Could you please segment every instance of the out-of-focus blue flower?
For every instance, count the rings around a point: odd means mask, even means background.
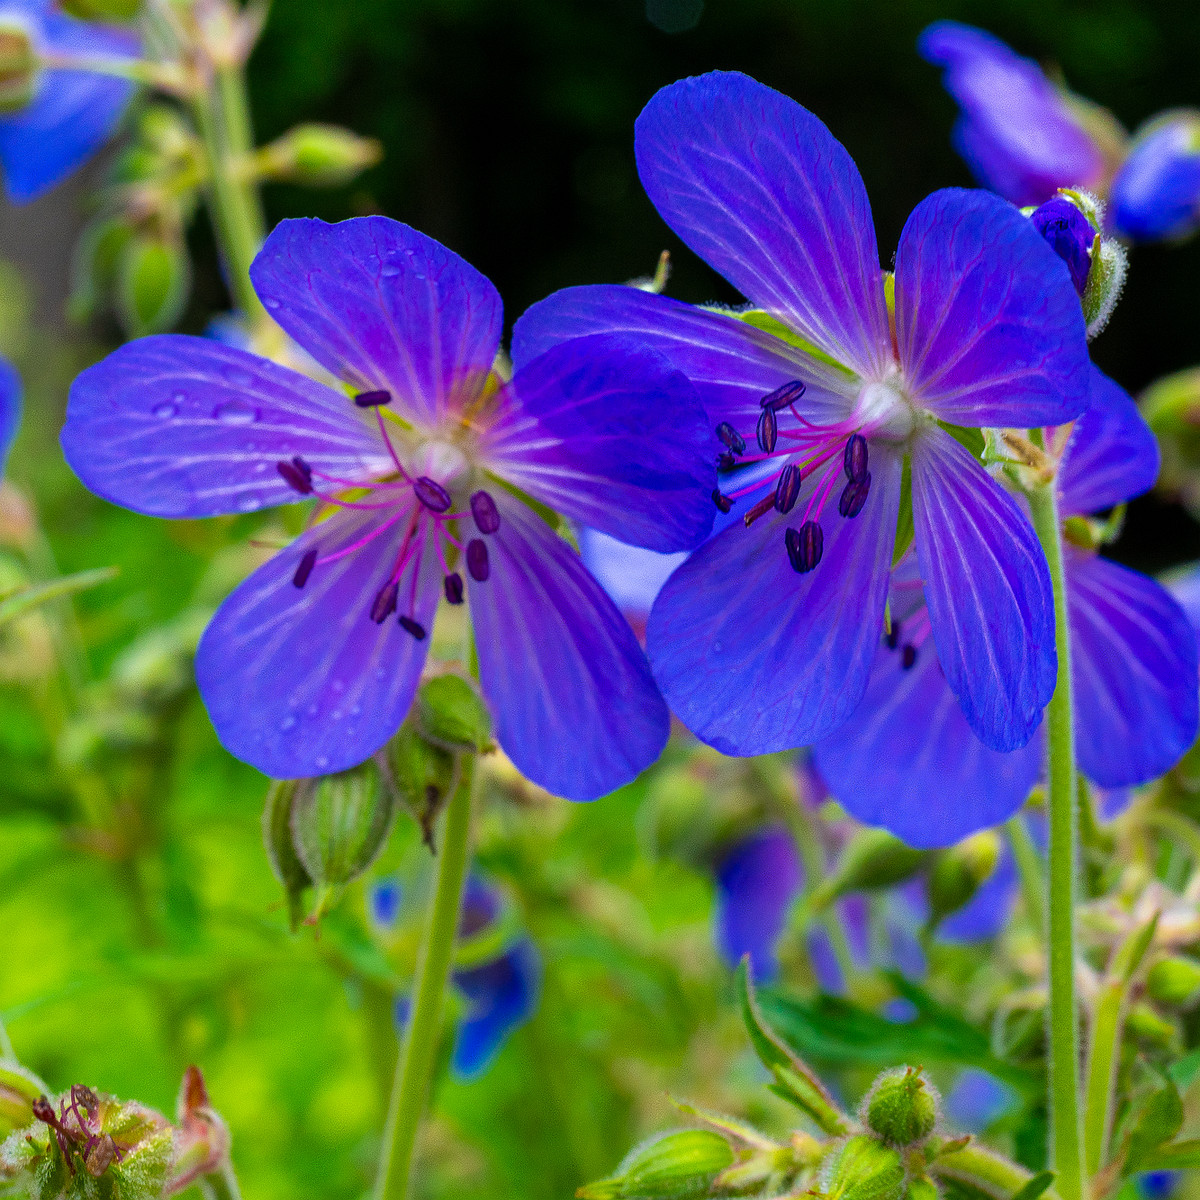
[[[959,105],[961,114],[953,132],[954,145],[983,185],[1019,205],[1039,205],[1051,198],[1059,188],[1097,186],[1104,172],[1103,155],[1061,91],[1048,80],[1037,64],[1014,53],[1006,44],[982,30],[950,21],[938,21],[923,31],[916,44],[922,57],[945,70],[944,85]]]
[[[451,1061],[454,1072],[465,1080],[479,1076],[493,1062],[509,1035],[530,1018],[538,1004],[541,975],[541,960],[531,940],[523,934],[509,941],[500,953],[486,961],[454,969],[451,976],[465,1006],[459,1021]],[[458,930],[459,944],[485,933],[500,918],[502,906],[498,892],[480,876],[472,873],[467,880]],[[368,902],[373,921],[383,930],[395,923],[399,909],[400,889],[395,880],[380,880],[373,888]],[[407,1021],[412,1001],[406,994],[395,1001],[396,1024],[402,1028]]]
[[[1177,1191],[1182,1172],[1173,1170],[1141,1172],[1135,1178],[1136,1189],[1143,1200],[1166,1200]]]
[[[9,452],[19,430],[23,403],[23,388],[21,378],[15,367],[6,360],[0,358],[0,476],[3,475]]]
[[[57,184],[95,153],[111,135],[132,96],[135,86],[128,80],[82,68],[56,65],[36,71],[32,100],[17,111],[0,115],[0,155],[6,192],[15,202],[30,202]],[[54,64],[66,64],[72,61],[136,59],[140,51],[138,37],[128,30],[80,21],[59,11],[53,0],[0,0],[0,23],[20,25],[29,34],[36,57]]]
[[[398,729],[415,695],[439,601],[470,604],[481,686],[502,748],[528,778],[560,796],[589,800],[626,783],[657,757],[669,733],[669,714],[631,628],[568,544],[514,489],[590,527],[663,552],[688,548],[704,539],[712,526],[710,432],[694,387],[659,354],[616,335],[563,345],[525,364],[506,385],[492,373],[502,325],[501,300],[490,282],[448,249],[401,223],[370,216],[332,225],[313,220],[284,221],[270,234],[250,273],[266,309],[294,341],[356,392],[355,397],[243,350],[205,338],[160,335],[129,343],[81,375],[72,387],[62,448],[76,473],[96,494],[154,516],[201,517],[314,499],[318,504],[305,532],[245,581],[219,609],[196,651],[197,682],[219,736],[228,750],[276,778],[310,776],[346,769],[378,750]]]
[[[961,717],[930,639],[930,623],[915,585],[915,564],[893,577],[893,633],[881,642],[867,695],[852,719],[814,748],[814,761],[839,801],[859,820],[884,827],[915,846],[947,846],[976,830],[1000,824],[1020,808],[1042,769],[1042,738],[1006,755],[983,746]],[[1166,771],[1195,740],[1197,725],[1197,653],[1195,633],[1180,606],[1160,584],[1068,541],[1064,549],[1075,686],[1079,764],[1084,774],[1103,788],[1116,790],[1148,781]],[[1133,401],[1119,386],[1093,367],[1089,408],[1075,424],[1059,473],[1060,509],[1066,519],[1106,509],[1146,491],[1156,479],[1159,461],[1157,443]],[[933,794],[946,797],[945,803],[930,804]]]
[[[987,1072],[976,1068],[965,1068],[959,1075],[954,1085],[943,1099],[944,1110],[952,1129],[974,1134],[982,1134],[998,1119],[1014,1106],[1016,1096],[1011,1088]]]
[[[927,564],[926,593],[947,670],[969,721],[988,744],[1010,750],[1030,739],[1055,680],[1049,576],[1027,516],[973,456],[938,424],[1023,426],[1070,420],[1087,401],[1086,336],[1079,301],[1065,265],[1018,210],[987,193],[946,190],[927,198],[909,217],[896,255],[894,346],[869,203],[856,165],[823,124],[793,101],[739,73],[713,73],[667,86],[650,101],[636,123],[635,146],[642,183],[669,226],[760,309],[758,322],[621,286],[569,288],[534,306],[516,325],[513,356],[519,365],[575,336],[621,331],[662,352],[696,384],[713,422],[727,484],[713,499],[731,521],[672,574],[653,607],[646,638],[654,672],[673,710],[701,738],[726,754],[759,754],[808,744],[848,719],[864,693],[885,606],[905,457],[910,457],[917,552]]]
[[[1110,221],[1115,231],[1132,240],[1151,241],[1182,238],[1194,232],[1200,224],[1200,113],[1189,111],[1166,115],[1148,124],[1135,140],[1127,157],[1113,180],[1110,196]]]

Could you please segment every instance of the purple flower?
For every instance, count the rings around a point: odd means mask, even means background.
[[[1030,216],[1031,222],[1068,266],[1077,294],[1083,298],[1092,262],[1091,254],[1098,235],[1088,219],[1074,203],[1062,196],[1056,196],[1038,207]]]
[[[15,367],[6,360],[0,358],[0,477],[3,473],[8,455],[19,429],[23,404],[23,390],[21,378]]]
[[[945,69],[944,84],[962,111],[953,133],[954,144],[978,181],[1018,205],[1038,205],[1051,198],[1059,188],[1096,186],[1103,179],[1104,161],[1101,151],[1076,115],[1065,95],[1048,80],[1037,64],[1019,56],[998,39],[980,29],[950,21],[939,21],[926,28],[917,41],[918,52],[928,61]]]
[[[966,717],[988,745],[1007,750],[1028,742],[1054,685],[1053,615],[1048,572],[1032,529],[1018,505],[943,424],[1021,426],[1067,421],[1085,404],[1088,362],[1080,304],[1065,264],[1017,209],[986,193],[949,190],[932,195],[912,213],[901,237],[896,263],[894,335],[866,192],[854,162],[819,120],[789,99],[738,73],[714,73],[671,85],[652,99],[637,121],[636,150],[641,179],[657,208],[680,237],[749,298],[758,311],[739,314],[693,307],[631,287],[569,288],[536,305],[517,322],[513,353],[520,364],[573,336],[622,331],[661,351],[696,384],[716,430],[719,462],[730,480],[714,498],[730,523],[674,572],[653,608],[647,640],[655,675],[675,713],[700,737],[725,753],[760,754],[810,743],[848,719],[864,693],[883,618],[906,460],[910,461],[913,515],[935,640]]]
[[[953,1129],[980,1135],[1002,1115],[1013,1107],[1017,1098],[1010,1087],[987,1072],[976,1068],[965,1068],[959,1075],[954,1085],[944,1099],[945,1112]]]
[[[32,99],[21,109],[0,116],[0,158],[8,197],[19,204],[33,200],[63,180],[107,142],[133,94],[134,86],[128,80],[81,68],[50,66],[37,71]],[[35,55],[56,64],[99,59],[115,60],[134,59],[139,55],[139,40],[131,31],[84,22],[63,14],[51,0],[0,0],[0,22],[21,26],[31,39]]]
[[[94,493],[142,512],[175,518],[235,513],[312,498],[318,502],[304,533],[246,580],[219,609],[197,649],[197,681],[219,736],[229,750],[274,777],[308,776],[345,769],[382,747],[404,719],[420,677],[439,600],[470,603],[482,685],[502,748],[530,779],[561,795],[584,800],[609,792],[654,760],[668,736],[669,716],[631,629],[564,539],[515,493],[519,491],[594,528],[665,552],[694,545],[709,532],[712,477],[703,413],[689,383],[654,352],[610,336],[562,346],[524,365],[509,385],[491,375],[503,316],[493,285],[459,257],[406,225],[373,216],[330,226],[315,220],[285,221],[272,233],[252,267],[253,284],[272,316],[297,343],[344,382],[354,398],[252,354],[208,339],[168,335],[135,340],[82,374],[72,388],[62,443],[68,461]]]
[[[814,748],[814,759],[838,799],[858,820],[885,827],[915,846],[950,845],[973,831],[1001,823],[1019,809],[1042,771],[1042,739],[1006,755],[983,746],[962,718],[929,637],[930,617],[918,598],[913,566],[894,576],[893,634],[881,642],[866,697],[850,721]],[[1197,642],[1185,613],[1160,584],[1068,541],[1065,552],[1079,765],[1085,775],[1103,788],[1118,789],[1150,780],[1168,769],[1192,743],[1197,729]],[[1158,446],[1130,396],[1093,367],[1089,407],[1072,430],[1059,474],[1061,510],[1066,519],[1109,508],[1149,489],[1158,473]]]
[[[1200,224],[1200,113],[1187,111],[1168,115],[1149,122],[1139,134],[1112,183],[1110,220],[1115,230],[1125,237],[1140,241],[1156,241],[1182,238],[1194,232]]]

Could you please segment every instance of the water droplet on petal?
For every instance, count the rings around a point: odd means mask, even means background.
[[[155,417],[164,420],[170,419],[178,414],[178,408],[173,402],[162,402],[152,407],[151,414]]]
[[[397,266],[390,264],[382,266],[381,275],[387,277],[393,277],[399,275],[401,269]]]
[[[327,756],[321,755],[315,761],[315,766],[320,770],[326,769],[329,765],[329,760]]]
[[[280,728],[281,732],[288,732],[296,726],[297,722],[297,718],[293,715],[289,715],[284,718],[280,724]]]
[[[259,410],[244,402],[239,400],[230,400],[217,405],[213,411],[213,417],[224,424],[235,425],[251,424],[259,419]]]
[[[309,717],[316,717],[319,711],[317,703],[311,703],[306,711]]]
[[[257,510],[261,505],[261,500],[259,496],[253,493],[246,493],[239,497],[237,501],[237,507],[240,512],[252,512]]]
[[[281,301],[276,298],[272,297],[264,301],[266,307],[273,310],[278,310],[281,306]]]
[[[245,368],[234,365],[224,367],[222,373],[224,378],[237,387],[249,387],[253,381],[253,375]]]

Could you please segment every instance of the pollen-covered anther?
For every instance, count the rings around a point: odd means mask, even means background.
[[[713,489],[712,494],[712,499],[716,507],[723,513],[729,513],[732,507],[732,502],[730,498],[726,496],[718,489]]]
[[[820,562],[823,552],[823,532],[818,522],[809,520],[803,523],[799,530],[788,528],[785,534],[785,543],[791,564],[798,573],[807,573],[813,570]]]
[[[845,518],[854,518],[860,514],[864,506],[869,493],[871,482],[871,474],[868,470],[862,479],[848,481],[839,498],[838,509],[841,516]]]
[[[746,449],[745,439],[738,433],[730,423],[723,421],[716,426],[716,434],[719,439],[733,454],[738,455],[744,454]]]
[[[399,586],[397,582],[393,581],[385,585],[378,593],[375,598],[370,612],[371,620],[377,624],[381,624],[396,609]]]
[[[759,447],[766,455],[774,451],[778,438],[778,422],[775,409],[771,407],[764,407],[757,422],[756,435]]]
[[[802,381],[795,380],[784,384],[760,399],[760,404],[763,409],[770,409],[774,411],[787,407],[799,400],[805,393],[806,387]]]
[[[788,464],[781,473],[777,482],[773,499],[774,507],[782,514],[787,514],[795,505],[798,498],[802,483],[802,474],[800,468],[794,464]]]
[[[860,434],[855,433],[847,441],[844,453],[844,470],[848,479],[855,482],[861,481],[868,474],[868,466],[869,450],[867,440]]]
[[[355,405],[361,408],[381,407],[390,404],[392,396],[388,390],[372,390],[357,394],[354,398]]]
[[[468,570],[472,578],[479,582],[485,582],[490,576],[490,566],[488,550],[486,545],[479,537],[470,541],[466,548],[466,561]]]
[[[399,619],[399,625],[415,639],[419,641],[424,640],[426,636],[426,631],[423,625],[408,616],[402,615]]]
[[[452,605],[459,605],[463,603],[464,593],[464,587],[461,575],[457,572],[451,572],[444,577],[444,592],[447,602]]]
[[[431,478],[424,476],[420,476],[413,481],[413,490],[418,500],[427,508],[436,513],[446,512],[451,506],[451,497],[444,487]]]
[[[486,490],[478,490],[470,496],[470,505],[474,522],[481,533],[488,535],[495,533],[500,527],[501,520],[499,511],[492,496]]]
[[[917,659],[917,647],[910,643],[905,645],[902,649],[901,654],[901,665],[904,670],[908,670],[913,667]]]
[[[278,473],[291,488],[300,494],[307,495],[313,492],[312,481],[312,469],[306,461],[299,456],[294,456],[290,461],[282,460],[277,463]]]
[[[293,583],[295,587],[303,589],[315,566],[318,555],[318,550],[314,547],[305,552],[300,561],[293,576]]]

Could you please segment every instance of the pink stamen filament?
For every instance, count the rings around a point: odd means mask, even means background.
[[[815,515],[819,515],[828,500],[838,476],[840,464],[835,463],[815,490],[805,511],[801,524],[808,522]]]

